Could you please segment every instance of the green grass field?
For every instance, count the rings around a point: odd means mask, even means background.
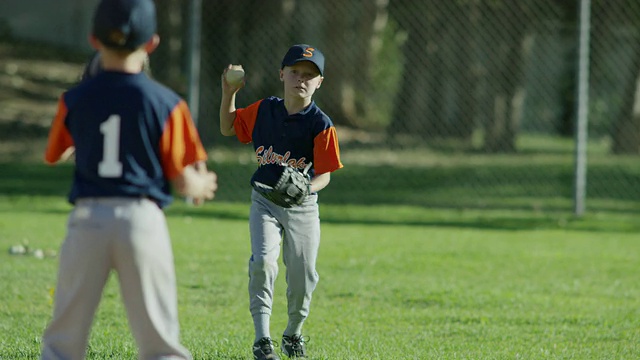
[[[465,210],[433,209],[419,206],[321,203],[322,241],[318,269],[321,279],[314,296],[311,313],[305,327],[311,359],[638,359],[640,355],[640,225],[637,212],[598,212],[579,219],[564,211],[502,210],[478,209]],[[178,201],[167,210],[175,252],[183,342],[197,359],[249,359],[253,332],[247,299],[248,223],[248,203],[226,201],[222,198],[197,209]],[[67,214],[71,208],[64,199],[68,184],[67,172],[33,165],[2,167],[0,190],[0,359],[38,359],[41,336],[52,312],[51,291],[56,282],[57,259],[9,255],[10,246],[26,242],[33,248],[57,250],[64,236]],[[89,359],[136,359],[136,352],[118,292],[116,278],[112,275],[96,316],[90,341]],[[280,269],[271,330],[274,336],[280,335],[286,323],[284,267]]]

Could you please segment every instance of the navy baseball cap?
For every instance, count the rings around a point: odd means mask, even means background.
[[[93,35],[106,46],[111,48],[135,50],[150,39],[157,31],[156,10],[153,0],[101,0],[95,12],[93,22]]]
[[[309,61],[316,65],[319,71],[321,76],[323,76],[324,70],[324,65],[325,61],[324,56],[320,50],[310,45],[304,44],[299,44],[291,46],[282,61],[281,69],[287,66],[291,66],[298,62],[303,61]]]

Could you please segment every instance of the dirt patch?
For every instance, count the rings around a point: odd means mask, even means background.
[[[14,161],[41,160],[50,123],[55,113],[58,99],[61,93],[78,82],[86,55],[73,53],[62,49],[48,47],[44,45],[0,42],[0,110],[0,162]]]

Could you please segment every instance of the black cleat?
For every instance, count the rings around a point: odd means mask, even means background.
[[[284,354],[290,358],[306,358],[305,342],[308,341],[308,338],[305,339],[302,335],[294,335],[292,336],[283,336],[282,341],[282,350]]]
[[[269,337],[264,337],[253,344],[253,354],[255,360],[280,360],[280,357],[276,353],[274,349],[275,344]]]

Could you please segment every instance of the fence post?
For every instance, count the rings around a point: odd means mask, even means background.
[[[574,214],[577,216],[583,216],[585,209],[585,205],[587,176],[587,154],[588,132],[589,94],[589,66],[590,44],[590,26],[591,0],[581,0],[579,7],[579,33],[577,91],[577,114],[575,140],[574,205]]]
[[[196,129],[198,125],[200,89],[201,53],[201,26],[202,0],[189,0],[189,25],[188,29],[189,33],[188,68],[188,88],[187,101]],[[186,197],[185,202],[191,205],[195,204],[194,199],[190,197]]]
[[[188,90],[187,101],[189,105],[192,116],[196,126],[198,125],[199,111],[200,86],[201,34],[201,24],[202,0],[189,0],[189,40],[188,63]]]

